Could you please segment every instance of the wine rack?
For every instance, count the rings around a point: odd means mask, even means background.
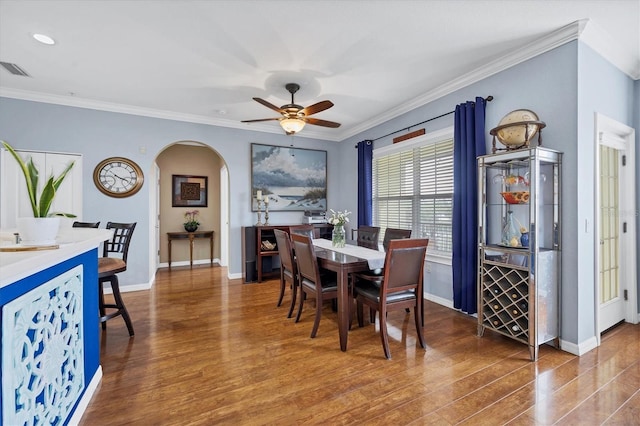
[[[538,357],[539,345],[549,343],[559,347],[559,307],[561,254],[561,205],[560,201],[561,153],[541,147],[534,147],[478,157],[479,189],[480,199],[479,208],[478,335],[482,335],[488,329],[528,345],[531,360],[535,361]]]

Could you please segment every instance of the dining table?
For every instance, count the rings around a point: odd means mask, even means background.
[[[337,276],[337,287],[338,295],[337,299],[338,319],[338,329],[339,333],[340,347],[343,352],[347,350],[348,336],[351,310],[350,308],[352,303],[348,289],[349,281],[349,274],[383,268],[386,254],[387,253],[359,246],[348,244],[343,247],[333,247],[331,240],[323,239],[314,239],[313,244],[319,267],[336,272]]]

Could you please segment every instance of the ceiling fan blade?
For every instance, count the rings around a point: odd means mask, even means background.
[[[330,108],[335,105],[330,101],[326,100],[325,100],[312,105],[305,108],[301,111],[306,115],[304,116],[309,116],[325,110]]]
[[[243,120],[240,122],[247,123],[253,122],[257,122],[272,121],[279,120],[282,118],[267,118],[265,119],[259,119],[247,120]]]
[[[305,117],[305,121],[310,124],[315,125],[326,127],[334,128],[338,128],[342,125],[339,123],[326,120]]]
[[[283,110],[281,108],[274,105],[267,101],[260,98],[254,97],[253,100],[277,112],[282,114],[283,112]]]

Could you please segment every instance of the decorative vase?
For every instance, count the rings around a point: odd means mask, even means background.
[[[529,234],[528,232],[524,232],[523,234],[522,232],[520,239],[522,247],[528,247],[529,245]]]
[[[17,225],[22,245],[28,246],[53,245],[55,244],[60,224],[60,217],[54,217],[39,218],[31,217],[23,217],[17,219]]]
[[[332,233],[332,243],[333,247],[339,247],[337,248],[345,247],[345,232],[344,225],[334,225]]]
[[[501,243],[506,246],[517,247],[521,245],[520,239],[521,235],[514,221],[513,212],[508,210],[505,225],[502,232],[502,236]]]
[[[184,226],[185,231],[190,232],[195,232],[197,229],[199,224],[185,223]]]

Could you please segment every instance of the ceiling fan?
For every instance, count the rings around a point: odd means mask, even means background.
[[[263,99],[255,97],[252,99],[259,103],[281,114],[283,117],[262,119],[246,120],[240,121],[244,123],[268,121],[279,121],[287,135],[292,135],[302,130],[306,123],[325,127],[336,128],[340,126],[340,123],[308,117],[312,115],[330,108],[334,105],[331,101],[325,100],[312,105],[305,108],[294,103],[294,95],[301,87],[295,83],[289,83],[284,86],[291,94],[291,103],[278,107]]]

